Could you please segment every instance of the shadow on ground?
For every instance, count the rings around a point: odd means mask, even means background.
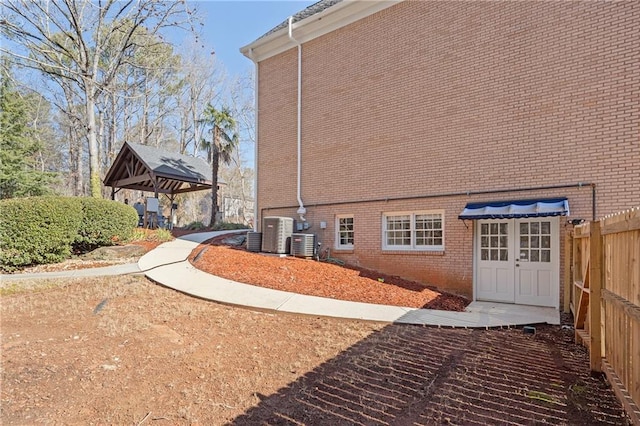
[[[475,424],[629,424],[620,405],[602,377],[589,374],[587,351],[573,343],[573,331],[550,326],[537,327],[537,334],[525,334],[522,329],[486,330],[444,329],[403,325],[391,325],[380,330],[271,396],[256,395],[262,400],[259,404],[234,420],[232,424],[300,425],[390,425]]]

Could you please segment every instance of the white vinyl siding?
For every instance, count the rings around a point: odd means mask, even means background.
[[[426,251],[444,251],[444,213],[441,211],[428,211],[426,212],[416,212],[384,213],[382,226],[383,230],[383,250],[403,250]]]

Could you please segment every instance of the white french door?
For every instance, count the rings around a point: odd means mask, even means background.
[[[516,259],[515,269],[516,303],[532,305],[557,307],[559,300],[559,222],[558,217],[544,218],[520,219],[515,221]]]
[[[482,300],[542,306],[558,307],[559,295],[559,222],[557,217],[483,220],[478,221],[475,250],[476,263],[475,278],[475,295],[477,300]]]
[[[514,220],[480,220],[478,224],[478,235],[476,249],[476,299],[511,303],[515,303],[514,268],[515,269],[513,240]]]

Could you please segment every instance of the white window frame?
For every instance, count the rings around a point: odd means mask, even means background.
[[[413,211],[391,212],[384,212],[382,215],[382,250],[393,251],[444,251],[445,243],[445,219],[444,210],[428,210],[426,211]],[[417,238],[416,217],[421,215],[439,215],[441,223],[442,241],[442,245],[417,245]],[[410,245],[394,245],[388,244],[388,237],[387,220],[391,217],[397,217],[399,216],[409,216],[410,220],[410,226],[408,230],[410,233]]]
[[[341,250],[353,250],[354,244],[340,244],[341,238],[341,234],[340,223],[341,219],[352,219],[352,223],[353,229],[351,230],[353,237],[354,242],[355,240],[355,220],[353,214],[344,214],[340,215],[336,215],[335,220],[335,248]]]

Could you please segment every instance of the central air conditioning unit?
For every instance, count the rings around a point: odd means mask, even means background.
[[[268,253],[285,254],[289,253],[290,241],[294,226],[294,219],[287,217],[265,217],[263,220],[262,235],[262,251]]]
[[[247,234],[247,251],[252,252],[260,252],[261,248],[262,240],[262,233],[258,232],[249,231]]]
[[[310,234],[294,233],[291,237],[291,255],[297,257],[312,258],[314,255],[315,243],[316,239],[314,234]]]

